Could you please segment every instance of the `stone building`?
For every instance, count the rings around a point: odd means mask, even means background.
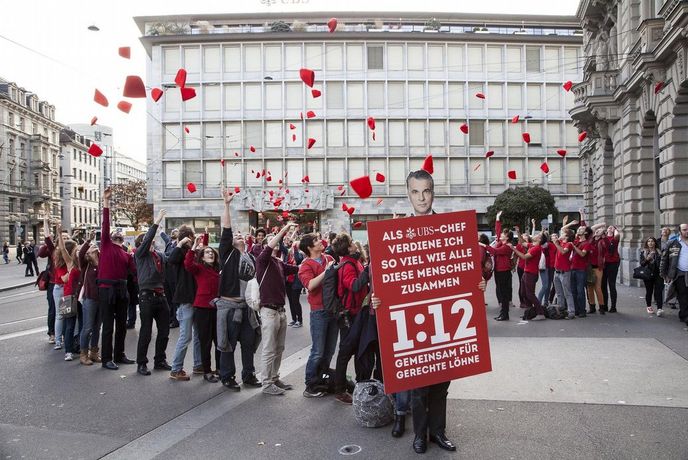
[[[60,195],[62,199],[62,225],[65,230],[87,230],[100,226],[100,160],[87,153],[91,143],[91,141],[69,129],[65,129],[60,134],[61,146],[60,173],[61,179]]]
[[[580,131],[587,131],[587,138],[581,145],[580,152],[584,173],[584,200],[591,221],[613,223],[621,229],[621,280],[627,284],[632,282],[632,272],[637,263],[639,250],[648,236],[659,236],[661,227],[669,226],[675,229],[681,223],[688,222],[688,82],[686,78],[688,2],[675,0],[660,1],[644,0],[582,0],[577,11],[584,33],[584,49],[585,59],[583,81],[573,86],[575,101],[570,113]]]

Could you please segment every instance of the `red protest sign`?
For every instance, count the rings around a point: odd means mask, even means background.
[[[376,313],[383,373],[386,393],[392,393],[421,387],[491,371],[491,362],[483,292],[477,287],[481,279],[480,254],[475,210],[369,222],[368,229],[371,257],[373,290],[382,302]]]

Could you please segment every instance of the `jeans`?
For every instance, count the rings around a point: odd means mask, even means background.
[[[317,383],[320,375],[324,372],[328,371],[330,367],[330,363],[336,348],[338,336],[338,329],[337,322],[331,314],[323,309],[310,312],[310,331],[312,343],[311,351],[306,365],[305,376],[305,382],[307,386]]]
[[[53,296],[54,284],[49,282],[46,293],[48,304],[48,315],[47,319],[48,323],[48,335],[55,335],[56,308],[55,300]]]
[[[549,304],[549,295],[552,287],[553,279],[554,269],[548,268],[539,272],[542,285],[537,297],[540,303],[546,308]]]
[[[61,284],[53,284],[53,297],[54,307],[56,310],[54,328],[55,331],[56,345],[62,345],[63,341],[64,327],[64,320],[60,317],[58,309],[59,309],[60,301],[64,294],[64,286]]]
[[[605,263],[602,281],[602,290],[605,305],[609,305],[613,308],[616,308],[617,296],[616,282],[619,268],[619,262],[614,263]]]
[[[77,320],[77,315],[71,317],[63,319],[64,331],[64,343],[65,353],[74,353],[74,333]]]
[[[241,345],[241,352],[242,368],[241,377],[244,382],[255,376],[254,354],[256,338],[256,333],[250,323],[248,315],[255,313],[244,304],[243,311],[238,340]],[[236,377],[236,366],[234,356],[236,349],[236,343],[234,343],[231,351],[220,353],[220,377],[223,382]],[[229,328],[232,327],[231,319],[227,323],[227,335],[230,336]]]
[[[411,396],[411,391],[405,391],[393,394],[395,414],[398,415],[405,415],[409,411]]]
[[[586,270],[581,270],[577,269],[571,271],[572,291],[575,303],[575,315],[584,315],[586,312],[586,304],[585,306],[586,298]]]
[[[142,291],[139,295],[139,302],[141,325],[137,347],[137,364],[148,364],[147,352],[151,340],[153,320],[155,321],[157,331],[155,347],[154,364],[163,363],[166,359],[166,349],[169,338],[169,308],[165,296],[157,296],[150,292],[146,291]]]
[[[286,290],[287,296],[289,303],[289,307],[292,321],[297,321],[301,323],[303,322],[302,311],[302,307],[300,303],[300,297],[301,293],[300,289],[293,289],[293,283],[286,283]]]
[[[98,346],[100,329],[102,321],[97,300],[85,298],[83,300],[83,327],[80,336],[80,343],[81,351],[87,351],[91,348],[97,348]]]
[[[284,310],[278,311],[263,307],[260,311],[261,322],[262,346],[262,366],[263,386],[268,386],[275,383],[279,378],[279,373],[285,342],[287,325],[286,314]]]
[[[569,316],[575,316],[576,310],[576,304],[573,293],[571,280],[572,272],[570,271],[563,272],[556,272],[554,276],[554,284],[558,300],[560,306],[567,306],[567,311]]]
[[[176,312],[176,317],[179,323],[179,335],[174,354],[172,365],[172,372],[178,372],[183,369],[184,360],[189,343],[193,340],[194,368],[200,367],[201,363],[200,342],[193,323],[193,308],[191,303],[180,304]]]
[[[411,400],[414,431],[416,436],[426,437],[428,433],[433,435],[438,434],[444,434],[446,429],[446,402],[450,381],[437,384],[425,387],[418,388],[411,391]],[[537,275],[531,274],[534,278]]]
[[[343,393],[346,389],[347,380],[346,373],[348,364],[353,356],[356,373],[356,381],[362,380],[362,375],[360,363],[357,354],[363,330],[363,325],[362,320],[363,316],[360,312],[349,320],[349,325],[346,324],[343,318],[339,320],[340,326],[340,338],[339,351],[336,359],[335,376],[335,393]]]

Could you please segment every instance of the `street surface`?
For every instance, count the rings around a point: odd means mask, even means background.
[[[333,459],[345,457],[340,450],[358,451],[351,457],[371,459],[413,459],[411,417],[407,416],[407,432],[401,440],[390,437],[391,425],[377,430],[357,426],[350,409],[331,398],[304,399],[304,367],[311,346],[307,319],[304,328],[288,330],[281,377],[296,387],[283,397],[264,396],[259,390],[242,388],[239,393],[226,392],[220,384],[208,384],[198,375],[189,382],[171,382],[166,371],[153,371],[152,377],[140,377],[132,364],[115,372],[64,361],[63,351],[54,351],[46,340],[46,294],[31,286],[0,292],[0,408],[0,459],[93,459],[97,458],[166,459]],[[666,318],[649,317],[644,310],[643,289],[619,287],[619,313],[568,321],[520,322],[518,309],[511,309],[511,321],[498,323],[491,319],[498,314],[493,283],[489,282],[487,296],[493,372],[453,382],[449,390],[447,435],[460,446],[454,455],[430,443],[426,458],[526,459],[688,459],[688,331],[677,319],[677,310],[665,309]],[[9,278],[23,281],[23,266],[0,266],[0,287],[7,286]],[[127,332],[126,352],[135,358],[137,330]],[[171,332],[168,354],[174,350],[178,329]],[[191,370],[192,361],[190,352],[184,369]]]

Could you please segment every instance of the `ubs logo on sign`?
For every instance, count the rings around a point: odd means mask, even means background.
[[[260,0],[261,4],[269,7],[278,3],[278,1],[282,4],[287,5],[308,4],[310,3],[310,0]]]

